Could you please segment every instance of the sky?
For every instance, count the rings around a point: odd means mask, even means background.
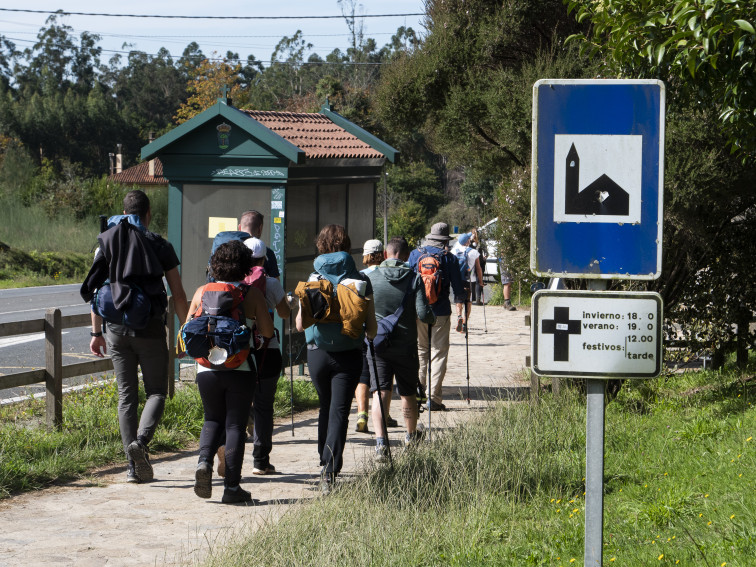
[[[205,1],[183,0],[108,2],[90,0],[78,1],[55,1],[31,0],[26,2],[0,3],[0,8],[42,11],[63,11],[105,14],[206,16],[340,16],[332,19],[274,19],[270,20],[137,18],[78,15],[67,15],[57,22],[72,27],[76,38],[83,30],[101,35],[99,46],[103,48],[102,61],[106,62],[118,52],[125,58],[130,48],[154,54],[163,46],[176,58],[191,41],[196,41],[206,56],[210,57],[215,52],[220,58],[230,50],[245,60],[249,54],[267,63],[276,45],[284,36],[291,37],[300,29],[306,42],[313,44],[312,51],[324,57],[336,48],[346,51],[350,44],[350,33],[337,0],[228,0],[220,4]],[[0,34],[13,42],[19,51],[32,46],[50,14],[8,11],[0,10]],[[424,35],[423,16],[361,18],[364,37],[375,39],[379,48],[387,44],[399,26],[412,27],[418,35]],[[424,0],[355,0],[356,15],[415,14],[424,12]],[[132,44],[132,48],[122,47],[124,43]]]

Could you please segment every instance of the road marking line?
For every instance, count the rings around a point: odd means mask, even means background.
[[[0,348],[22,344],[39,340],[45,339],[45,334],[44,332],[38,333],[16,337],[4,338],[0,339]],[[61,334],[63,335],[68,334],[68,331],[63,331]]]
[[[15,311],[8,311],[0,313],[0,315],[5,315],[21,313],[25,313],[46,310],[43,308],[34,308],[36,309],[31,309]],[[76,304],[59,306],[55,307],[61,309],[63,308],[74,307],[82,307],[85,303],[78,303]]]

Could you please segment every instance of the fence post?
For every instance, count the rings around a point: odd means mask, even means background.
[[[46,422],[49,427],[61,428],[62,422],[62,344],[61,313],[60,309],[52,308],[46,311],[45,318],[45,365],[46,387]]]
[[[173,398],[175,391],[176,352],[173,343],[176,335],[175,314],[175,308],[173,296],[168,296],[167,321],[167,337],[168,357],[167,380],[167,392],[169,399]]]

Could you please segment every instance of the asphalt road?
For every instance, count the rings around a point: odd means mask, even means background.
[[[0,324],[13,321],[31,320],[44,318],[46,310],[53,307],[59,307],[63,315],[79,314],[89,312],[89,305],[82,300],[79,294],[79,284],[0,290]],[[22,335],[0,338],[0,374],[6,374],[44,367],[44,337],[42,333],[28,335]],[[62,336],[64,365],[95,358],[89,354],[89,327],[65,329]],[[44,392],[44,385],[35,385],[22,388],[0,390],[0,400],[27,394]],[[66,380],[66,385],[83,382],[82,377]]]

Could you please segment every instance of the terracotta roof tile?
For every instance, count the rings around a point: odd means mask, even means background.
[[[126,185],[166,185],[170,182],[163,175],[163,167],[161,162],[158,158],[154,158],[154,176],[149,175],[149,161],[143,162],[108,177],[109,180]]]
[[[244,110],[243,112],[249,116],[305,152],[308,159],[324,158],[328,159],[339,158],[380,158],[385,157],[381,153],[331,121],[325,115],[317,113],[300,113]]]

